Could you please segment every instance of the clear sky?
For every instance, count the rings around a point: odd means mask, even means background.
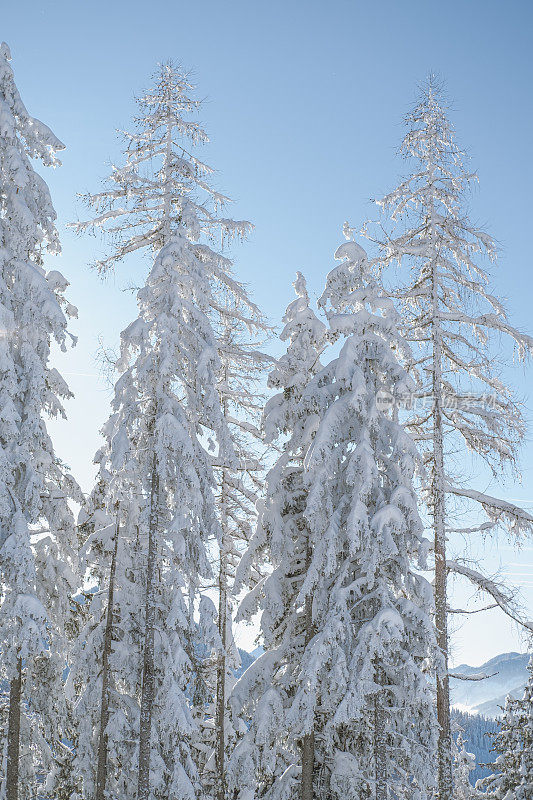
[[[77,192],[96,189],[121,150],[114,129],[127,128],[134,111],[133,96],[145,87],[157,62],[171,58],[190,69],[205,101],[201,117],[212,139],[202,156],[218,169],[217,185],[234,199],[232,216],[251,220],[257,226],[249,241],[235,250],[236,268],[272,322],[277,324],[291,295],[295,270],[305,271],[314,296],[320,292],[345,220],[356,226],[373,215],[371,200],[394,186],[404,167],[396,152],[403,133],[402,120],[415,99],[417,86],[431,70],[445,80],[459,140],[468,150],[481,180],[470,201],[471,218],[491,231],[502,247],[494,275],[495,290],[506,299],[515,325],[533,332],[529,189],[533,183],[531,148],[533,130],[531,32],[533,28],[533,4],[528,0],[373,0],[216,1],[68,0],[6,0],[2,7],[0,36],[10,44],[17,84],[30,113],[44,120],[67,145],[61,169],[46,174],[58,214],[64,254],[49,265],[62,270],[71,283],[69,299],[79,307],[80,317],[72,330],[80,337],[77,349],[57,361],[77,397],[69,405],[69,422],[52,425],[57,448],[87,490],[91,482],[90,460],[99,443],[98,430],[108,413],[109,391],[98,375],[98,344],[116,348],[120,331],[135,314],[134,296],[125,290],[141,281],[142,264],[126,265],[104,284],[87,266],[103,246],[99,238],[76,238],[65,224],[87,214],[75,197]],[[463,622],[454,635],[454,660],[478,664],[501,651],[525,648],[516,630],[495,611]],[[503,540],[485,546],[487,570],[501,569],[522,586],[524,600],[533,618],[533,542],[517,553]],[[509,376],[526,403],[529,428],[523,456],[523,484],[505,484],[504,495],[533,506],[533,367],[509,369]],[[493,490],[483,475],[477,488]]]

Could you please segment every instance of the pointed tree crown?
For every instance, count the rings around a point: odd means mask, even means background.
[[[192,97],[194,87],[183,69],[169,62],[160,65],[153,77],[151,88],[136,100],[138,109],[134,132],[122,132],[126,145],[124,166],[114,166],[103,191],[94,195],[86,194],[83,199],[96,210],[97,216],[90,221],[74,223],[76,230],[105,226],[115,244],[110,254],[94,264],[100,272],[105,272],[130,253],[145,247],[157,252],[176,230],[185,230],[190,241],[197,242],[204,236],[212,243],[218,235],[222,240],[245,236],[252,226],[248,222],[231,220],[219,216],[219,212],[230,200],[212,186],[213,169],[194,154],[190,148],[208,142],[208,136],[199,122],[191,117],[199,111],[202,102]],[[200,253],[203,259],[220,260],[206,244]]]

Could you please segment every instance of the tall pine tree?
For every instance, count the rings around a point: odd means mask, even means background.
[[[126,165],[113,171],[111,186],[88,200],[99,210],[97,218],[77,228],[106,224],[115,241],[112,253],[96,265],[104,272],[136,249],[155,254],[153,267],[138,294],[139,316],[123,333],[112,415],[104,430],[106,444],[99,458],[104,487],[104,511],[112,522],[97,549],[108,558],[99,588],[108,603],[97,603],[93,635],[103,641],[111,631],[105,675],[89,670],[79,683],[108,706],[109,722],[86,734],[79,755],[89,787],[94,780],[95,748],[109,768],[101,770],[97,800],[105,797],[105,790],[131,794],[136,783],[138,800],[172,796],[197,797],[202,790],[199,770],[206,760],[202,724],[210,702],[209,659],[225,650],[218,631],[216,608],[203,591],[211,579],[211,547],[227,547],[216,499],[217,473],[238,474],[239,463],[223,399],[231,397],[230,384],[224,385],[222,351],[215,326],[230,328],[235,320],[253,331],[262,328],[260,313],[231,273],[231,261],[212,247],[217,233],[223,241],[246,234],[250,224],[220,217],[216,210],[227,201],[208,182],[212,171],[187,148],[208,138],[199,124],[188,117],[199,108],[185,74],[167,63],[158,70],[152,88],[140,100],[136,132],[127,136]],[[115,606],[109,613],[111,579]]]
[[[313,635],[309,601],[299,606],[298,597],[310,555],[310,534],[303,515],[305,505],[304,460],[311,443],[317,418],[315,414],[302,408],[302,395],[309,381],[321,367],[319,358],[325,343],[325,327],[311,310],[304,276],[298,272],[295,287],[297,298],[287,307],[281,339],[289,342],[286,354],[279,360],[269,377],[269,386],[279,391],[267,403],[262,420],[267,444],[285,439],[280,457],[267,475],[265,499],[260,503],[258,527],[238,567],[237,584],[247,583],[253,587],[240,605],[238,619],[250,619],[260,607],[265,652],[247,671],[233,692],[231,703],[236,716],[253,714],[251,728],[236,746],[229,763],[229,792],[253,791],[256,786],[260,797],[279,781],[293,785],[296,779],[294,764],[302,763],[302,793],[305,798],[311,797],[314,766],[314,748],[312,732],[299,741],[291,737],[285,727],[284,713],[298,686],[303,651]],[[273,566],[272,572],[257,581],[257,576],[265,562]]]

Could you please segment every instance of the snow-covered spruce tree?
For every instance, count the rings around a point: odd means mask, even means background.
[[[447,574],[461,574],[513,619],[519,619],[510,592],[463,562],[447,558],[447,534],[460,531],[470,534],[505,528],[518,536],[533,529],[533,517],[513,504],[464,486],[464,474],[454,474],[454,452],[465,449],[484,460],[497,476],[505,466],[516,468],[517,450],[524,432],[521,407],[498,375],[492,342],[503,335],[515,345],[520,359],[532,350],[533,340],[510,326],[503,305],[491,292],[489,277],[483,266],[483,257],[493,260],[496,252],[492,238],[471,224],[465,214],[466,192],[474,176],[464,168],[464,153],[459,149],[436,83],[430,78],[414,111],[407,116],[408,130],[400,150],[413,166],[413,172],[394,190],[379,202],[395,227],[381,243],[380,267],[396,263],[411,278],[392,293],[400,300],[406,337],[414,347],[413,371],[418,381],[414,410],[406,426],[423,451],[426,469],[425,500],[432,521],[435,561],[435,601],[438,644],[443,656],[443,670],[437,677],[437,710],[440,729],[438,766],[439,778],[439,800],[452,800],[452,756],[449,707]],[[483,510],[488,520],[472,528],[455,528],[454,513],[469,514],[469,507]]]
[[[205,664],[221,647],[215,608],[206,595],[198,602],[200,592],[210,579],[210,545],[224,540],[215,495],[218,471],[240,475],[229,421],[224,416],[221,346],[214,328],[225,320],[230,327],[234,318],[252,330],[261,327],[259,312],[231,273],[231,261],[212,247],[215,235],[228,239],[245,234],[250,224],[218,217],[217,208],[227,200],[209,185],[210,168],[189,152],[186,145],[207,140],[199,124],[185,118],[200,105],[189,97],[191,87],[183,73],[168,64],[160,67],[151,90],[140,100],[135,134],[127,134],[126,165],[113,171],[110,188],[88,199],[99,213],[94,221],[76,224],[79,230],[104,224],[115,241],[112,253],[96,265],[104,272],[136,249],[156,254],[145,286],[138,293],[139,317],[123,332],[112,416],[106,426],[102,465],[107,474],[104,506],[125,545],[117,557],[115,585],[131,603],[131,615],[123,619],[118,608],[112,614],[113,639],[108,662],[110,720],[106,728],[108,758],[116,759],[105,775],[106,791],[122,793],[120,764],[137,762],[137,800],[173,796],[195,797],[200,791],[199,767],[206,761],[201,729],[209,698]],[[84,738],[83,759],[92,763],[101,732]],[[100,636],[104,637],[104,619],[100,612]],[[102,680],[94,671],[88,682]],[[98,588],[109,598],[108,585]],[[129,747],[139,753],[129,760]],[[139,589],[144,597],[137,605]]]
[[[53,767],[53,758],[67,718],[62,676],[66,661],[66,623],[70,608],[70,596],[76,585],[75,568],[75,529],[68,498],[80,499],[77,486],[55,454],[45,423],[46,416],[64,416],[62,401],[71,395],[59,372],[50,366],[50,350],[53,342],[66,349],[68,317],[76,313],[63,297],[68,282],[58,271],[45,272],[44,254],[60,252],[54,221],[56,217],[47,186],[31,165],[31,159],[40,160],[46,167],[59,164],[55,153],[63,147],[47,126],[28,114],[15,85],[7,44],[0,45],[0,409],[0,570],[1,574],[0,623],[1,680],[10,686],[3,715],[0,798],[24,800],[35,795],[36,769],[43,778]]]
[[[498,733],[494,736],[491,750],[497,753],[494,763],[489,765],[495,770],[494,774],[488,776],[477,782],[478,787],[485,791],[486,796],[495,800],[512,799],[520,778],[519,774],[521,749],[520,732],[523,722],[521,700],[507,696],[502,716],[498,721]]]
[[[522,700],[523,718],[523,726],[521,731],[522,743],[522,750],[520,762],[520,782],[517,788],[516,795],[517,800],[527,800],[533,796],[533,654],[528,664],[529,678]]]
[[[286,354],[279,360],[269,377],[269,386],[279,391],[268,402],[264,411],[263,426],[267,443],[282,442],[281,454],[266,478],[266,498],[259,505],[259,522],[249,546],[237,569],[237,587],[245,583],[252,587],[239,608],[238,619],[250,619],[260,607],[265,652],[247,671],[235,687],[230,702],[236,718],[242,713],[252,718],[250,727],[232,753],[228,767],[228,783],[230,795],[245,797],[248,791],[260,796],[279,789],[279,781],[288,782],[296,794],[297,764],[307,760],[301,778],[308,783],[305,798],[312,792],[313,748],[312,732],[299,742],[289,734],[285,718],[299,681],[302,655],[313,634],[309,600],[301,607],[297,602],[310,554],[309,532],[303,516],[305,506],[304,459],[311,443],[317,421],[316,413],[301,409],[302,395],[308,383],[321,368],[320,355],[325,343],[325,327],[311,310],[304,277],[298,272],[295,288],[297,297],[288,307],[283,319],[285,325],[280,339],[289,342]],[[272,572],[261,579],[258,574],[265,561],[273,566]]]
[[[214,338],[201,306],[210,290],[202,263],[194,260],[188,239],[176,231],[157,256],[146,286],[139,292],[140,316],[122,335],[122,367],[128,367],[117,383],[114,405],[116,416],[110,435],[110,470],[118,475],[112,483],[114,501],[124,507],[130,494],[142,499],[127,508],[136,528],[124,533],[134,544],[133,565],[141,568],[133,578],[143,584],[139,717],[134,729],[139,751],[137,783],[137,797],[195,796],[200,789],[193,747],[199,737],[196,716],[189,706],[206,703],[197,666],[204,648],[210,654],[217,640],[206,640],[193,615],[201,579],[207,579],[210,573],[206,547],[209,538],[220,538],[214,506],[212,469],[201,439],[205,436],[217,436],[220,457],[230,463],[229,440],[222,418],[216,386],[216,351]],[[216,611],[205,597],[200,605],[209,626]]]
[[[470,783],[470,775],[476,766],[476,760],[475,755],[466,750],[466,742],[464,736],[464,730],[458,725],[458,730],[457,737],[453,739],[453,793],[454,800],[479,800],[480,794],[476,788]]]
[[[478,782],[477,787],[484,790],[483,796],[492,800],[527,800],[533,796],[533,656],[528,667],[530,676],[523,697],[518,699],[507,696],[502,718],[498,721],[499,729],[493,740],[492,749],[498,754],[492,766],[494,773]]]
[[[292,602],[310,638],[302,640],[292,687],[284,688],[285,668],[279,663],[277,646],[268,648],[264,658],[248,670],[236,686],[236,701],[247,699],[253,713],[249,746],[242,746],[241,786],[254,761],[259,765],[259,794],[270,797],[295,797],[306,785],[300,765],[290,749],[291,742],[312,742],[313,768],[306,796],[355,798],[426,797],[433,780],[431,762],[435,740],[433,697],[427,672],[436,653],[431,618],[431,591],[428,582],[412,568],[423,567],[428,546],[418,514],[412,482],[417,456],[415,446],[399,424],[377,405],[382,387],[394,396],[410,390],[410,380],[396,358],[405,346],[397,331],[397,314],[371,277],[365,252],[353,241],[347,241],[335,254],[342,264],[330,273],[320,303],[327,311],[330,343],[343,339],[340,354],[305,383],[297,411],[298,424],[312,439],[304,456],[298,530],[307,531],[306,555],[300,554],[297,593]],[[264,601],[266,627],[279,628],[278,637],[284,636],[292,616],[285,607],[283,593],[274,585]],[[261,746],[281,755],[274,760],[259,752]],[[277,543],[282,529],[276,525]]]
[[[321,421],[306,462],[310,488],[304,516],[313,527],[313,554],[300,597],[313,596],[317,633],[305,657],[303,681],[293,703],[294,719],[303,719],[305,731],[312,708],[323,717],[322,743],[324,780],[333,796],[377,798],[424,796],[433,783],[432,762],[435,743],[431,667],[436,656],[430,584],[416,571],[424,568],[427,548],[412,481],[417,462],[416,446],[394,418],[379,407],[379,391],[384,387],[395,398],[413,387],[399,360],[408,356],[408,349],[398,330],[399,319],[393,305],[371,275],[365,251],[351,239],[351,229],[343,228],[348,241],[335,252],[341,264],[329,273],[320,304],[328,316],[330,340],[343,342],[340,353],[316,378],[308,393],[310,403],[317,404]]]

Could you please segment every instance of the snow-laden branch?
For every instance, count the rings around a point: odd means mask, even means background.
[[[471,615],[483,612],[498,607],[496,603],[494,603],[481,607],[483,608],[469,609],[460,609],[448,608],[447,611],[449,614],[466,615]]]
[[[504,522],[508,523],[512,531],[519,535],[533,532],[533,515],[528,512],[524,509],[512,503],[486,494],[473,489],[463,488],[449,484],[445,487],[447,492],[456,496],[473,500],[481,505],[493,523]]]
[[[465,675],[453,672],[449,672],[448,674],[450,678],[465,681],[473,681],[475,682],[485,680],[489,678],[493,677],[499,673],[497,672],[488,674],[486,673],[478,673],[470,675]]]
[[[447,533],[452,533],[469,534],[482,532],[483,533],[493,529],[497,524],[497,522],[485,522],[477,526],[461,528],[455,528],[447,527],[446,530]]]
[[[449,572],[466,578],[481,591],[489,595],[503,612],[517,623],[533,633],[533,622],[522,618],[519,613],[519,609],[514,601],[514,596],[509,589],[501,584],[477,571],[455,560],[447,560],[446,564]]]

